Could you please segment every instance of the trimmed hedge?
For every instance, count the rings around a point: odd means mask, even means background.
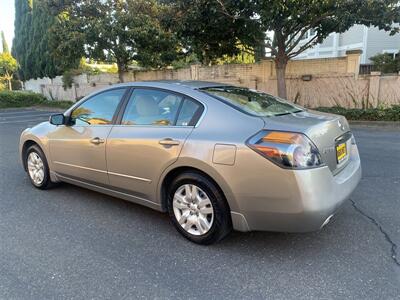
[[[22,107],[41,106],[50,107],[61,108],[65,109],[70,107],[74,103],[70,101],[50,101],[46,99],[43,95],[36,93],[24,91],[0,91],[0,108],[11,108]]]
[[[396,105],[386,108],[378,108],[358,109],[352,108],[354,109],[348,109],[341,107],[324,107],[316,108],[316,110],[329,113],[337,114],[345,116],[349,120],[372,121],[400,121],[400,105]]]

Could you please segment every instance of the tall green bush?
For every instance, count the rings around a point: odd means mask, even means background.
[[[42,103],[42,102],[46,102],[48,100],[42,95],[37,93],[22,91],[1,91],[0,94],[0,108],[9,107],[20,107],[29,106]]]
[[[8,53],[9,53],[9,49],[8,44],[5,37],[4,32],[5,31],[1,31],[1,35],[2,47],[3,51],[1,52]]]
[[[37,78],[48,77],[53,78],[62,73],[65,67],[60,65],[60,57],[56,58],[52,53],[51,48],[52,37],[51,30],[55,25],[57,21],[56,17],[50,14],[46,5],[45,0],[15,0],[15,35],[12,48],[12,54],[17,60],[20,66],[18,73],[20,80],[28,80],[32,78]],[[75,66],[76,61],[70,61],[69,64]]]
[[[375,71],[379,71],[383,73],[398,73],[400,70],[400,50],[399,53],[394,58],[393,54],[383,53],[385,54],[378,54],[370,58],[370,59],[373,63]]]
[[[348,109],[341,107],[321,107],[316,109],[316,110],[324,112],[337,114],[345,116],[349,120],[375,121],[400,121],[400,105],[394,105],[390,107],[383,107],[363,109],[351,108],[353,109]]]

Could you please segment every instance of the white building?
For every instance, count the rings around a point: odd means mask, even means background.
[[[400,33],[392,36],[387,32],[376,27],[369,27],[362,25],[355,25],[347,31],[343,33],[332,33],[320,44],[318,44],[312,48],[308,49],[293,59],[304,59],[323,58],[344,56],[347,50],[362,50],[361,64],[368,64],[372,62],[368,58],[380,53],[390,53],[394,55],[400,51]],[[299,47],[308,41],[315,34],[313,30],[309,30],[304,39],[299,44],[297,47]]]

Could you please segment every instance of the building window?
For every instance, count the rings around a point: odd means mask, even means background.
[[[315,29],[309,29],[303,36],[301,39],[302,40],[310,39],[315,36],[317,32],[316,31]]]
[[[301,40],[305,40],[308,39],[309,31],[307,31],[301,38]]]

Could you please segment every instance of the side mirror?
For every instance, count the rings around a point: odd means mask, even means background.
[[[57,125],[62,125],[66,124],[66,119],[64,115],[60,113],[61,114],[55,114],[50,116],[49,120],[50,124]]]

